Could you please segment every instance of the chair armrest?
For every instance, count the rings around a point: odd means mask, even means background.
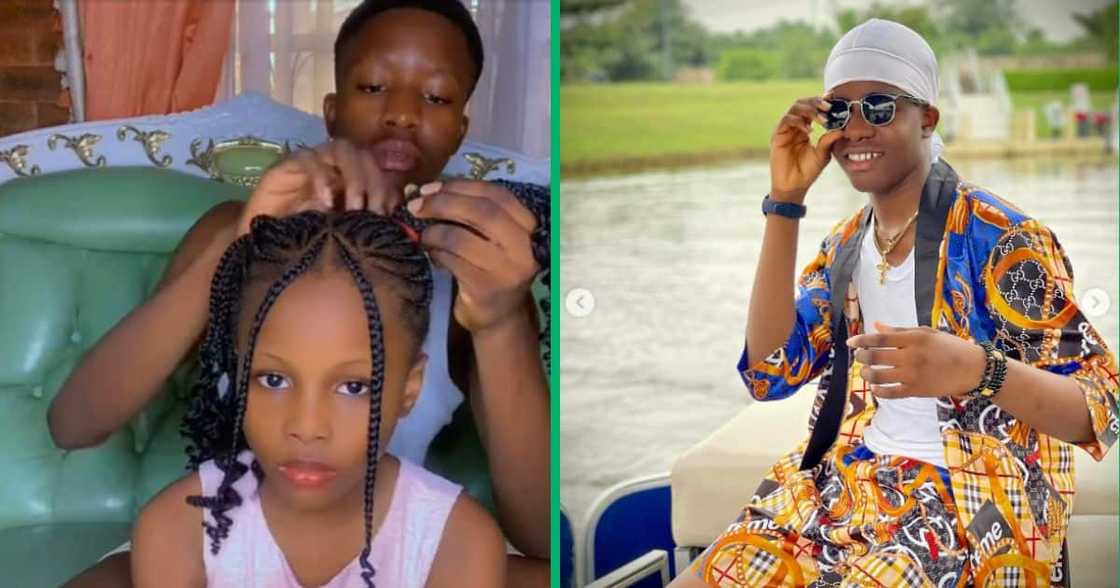
[[[589,584],[584,588],[626,588],[655,573],[659,573],[661,580],[661,585],[665,586],[670,581],[669,572],[669,556],[667,552],[656,548],[631,561]]]

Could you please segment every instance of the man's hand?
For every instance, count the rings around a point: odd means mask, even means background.
[[[814,120],[820,121],[829,108],[821,96],[798,99],[781,119],[770,140],[770,153],[771,199],[802,203],[807,191],[831,159],[831,145],[843,135],[838,131],[827,132],[819,138],[815,146],[811,141],[811,125]]]
[[[507,190],[499,185],[482,181],[456,180],[442,183],[429,184],[421,188],[421,196],[408,202],[408,209],[418,218],[440,221],[427,227],[421,235],[421,242],[435,261],[450,271],[456,279],[459,289],[454,308],[455,319],[475,335],[522,313],[531,283],[539,268],[531,252],[530,237],[537,224],[535,217]]]
[[[947,333],[927,327],[899,328],[875,322],[878,333],[857,335],[848,339],[848,346],[855,350],[855,359],[862,364],[861,375],[871,386],[872,393],[881,398],[964,396],[978,385],[984,374],[986,358],[982,347]]]
[[[312,209],[325,211],[334,209],[345,210],[367,209],[386,215],[403,201],[403,195],[386,182],[371,153],[357,147],[345,140],[339,138],[313,148],[297,151],[270,169],[262,178],[245,207],[238,224],[238,236],[246,234],[249,230],[252,219],[259,215],[284,216]]]

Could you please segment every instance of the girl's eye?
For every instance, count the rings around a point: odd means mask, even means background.
[[[441,105],[446,105],[451,103],[451,100],[434,94],[425,94],[425,100],[432,104]]]
[[[385,89],[383,85],[379,84],[367,84],[358,86],[359,91],[363,93],[372,94],[381,93]]]
[[[262,386],[268,389],[275,390],[290,388],[290,383],[286,377],[276,373],[266,373],[257,377],[257,382]]]
[[[337,391],[342,394],[352,396],[357,396],[367,394],[369,391],[369,387],[365,382],[357,381],[349,381],[340,386]]]

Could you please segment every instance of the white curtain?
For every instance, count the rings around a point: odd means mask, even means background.
[[[550,6],[549,0],[477,0],[476,20],[481,32],[486,54],[484,71],[471,103],[471,139],[512,149],[537,157],[548,158],[550,146]]]
[[[486,54],[484,72],[470,105],[471,127],[469,139],[544,158],[549,157],[550,137],[550,10],[548,0],[465,0],[481,31]],[[362,0],[239,0],[235,35],[218,99],[224,99],[244,91],[255,91],[314,114],[321,115],[322,96],[334,90],[333,43],[338,29],[347,15]]]

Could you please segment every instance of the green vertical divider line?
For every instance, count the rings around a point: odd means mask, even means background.
[[[550,556],[551,587],[560,588],[560,494],[559,490],[560,472],[559,444],[560,434],[560,409],[559,396],[561,392],[560,381],[560,316],[563,312],[560,294],[559,234],[561,229],[560,208],[559,203],[561,186],[559,148],[560,111],[559,104],[559,41],[560,21],[559,0],[550,0],[550,6],[550,211],[551,215],[550,256],[550,343],[551,355],[549,380],[550,384],[550,445],[551,545]]]

